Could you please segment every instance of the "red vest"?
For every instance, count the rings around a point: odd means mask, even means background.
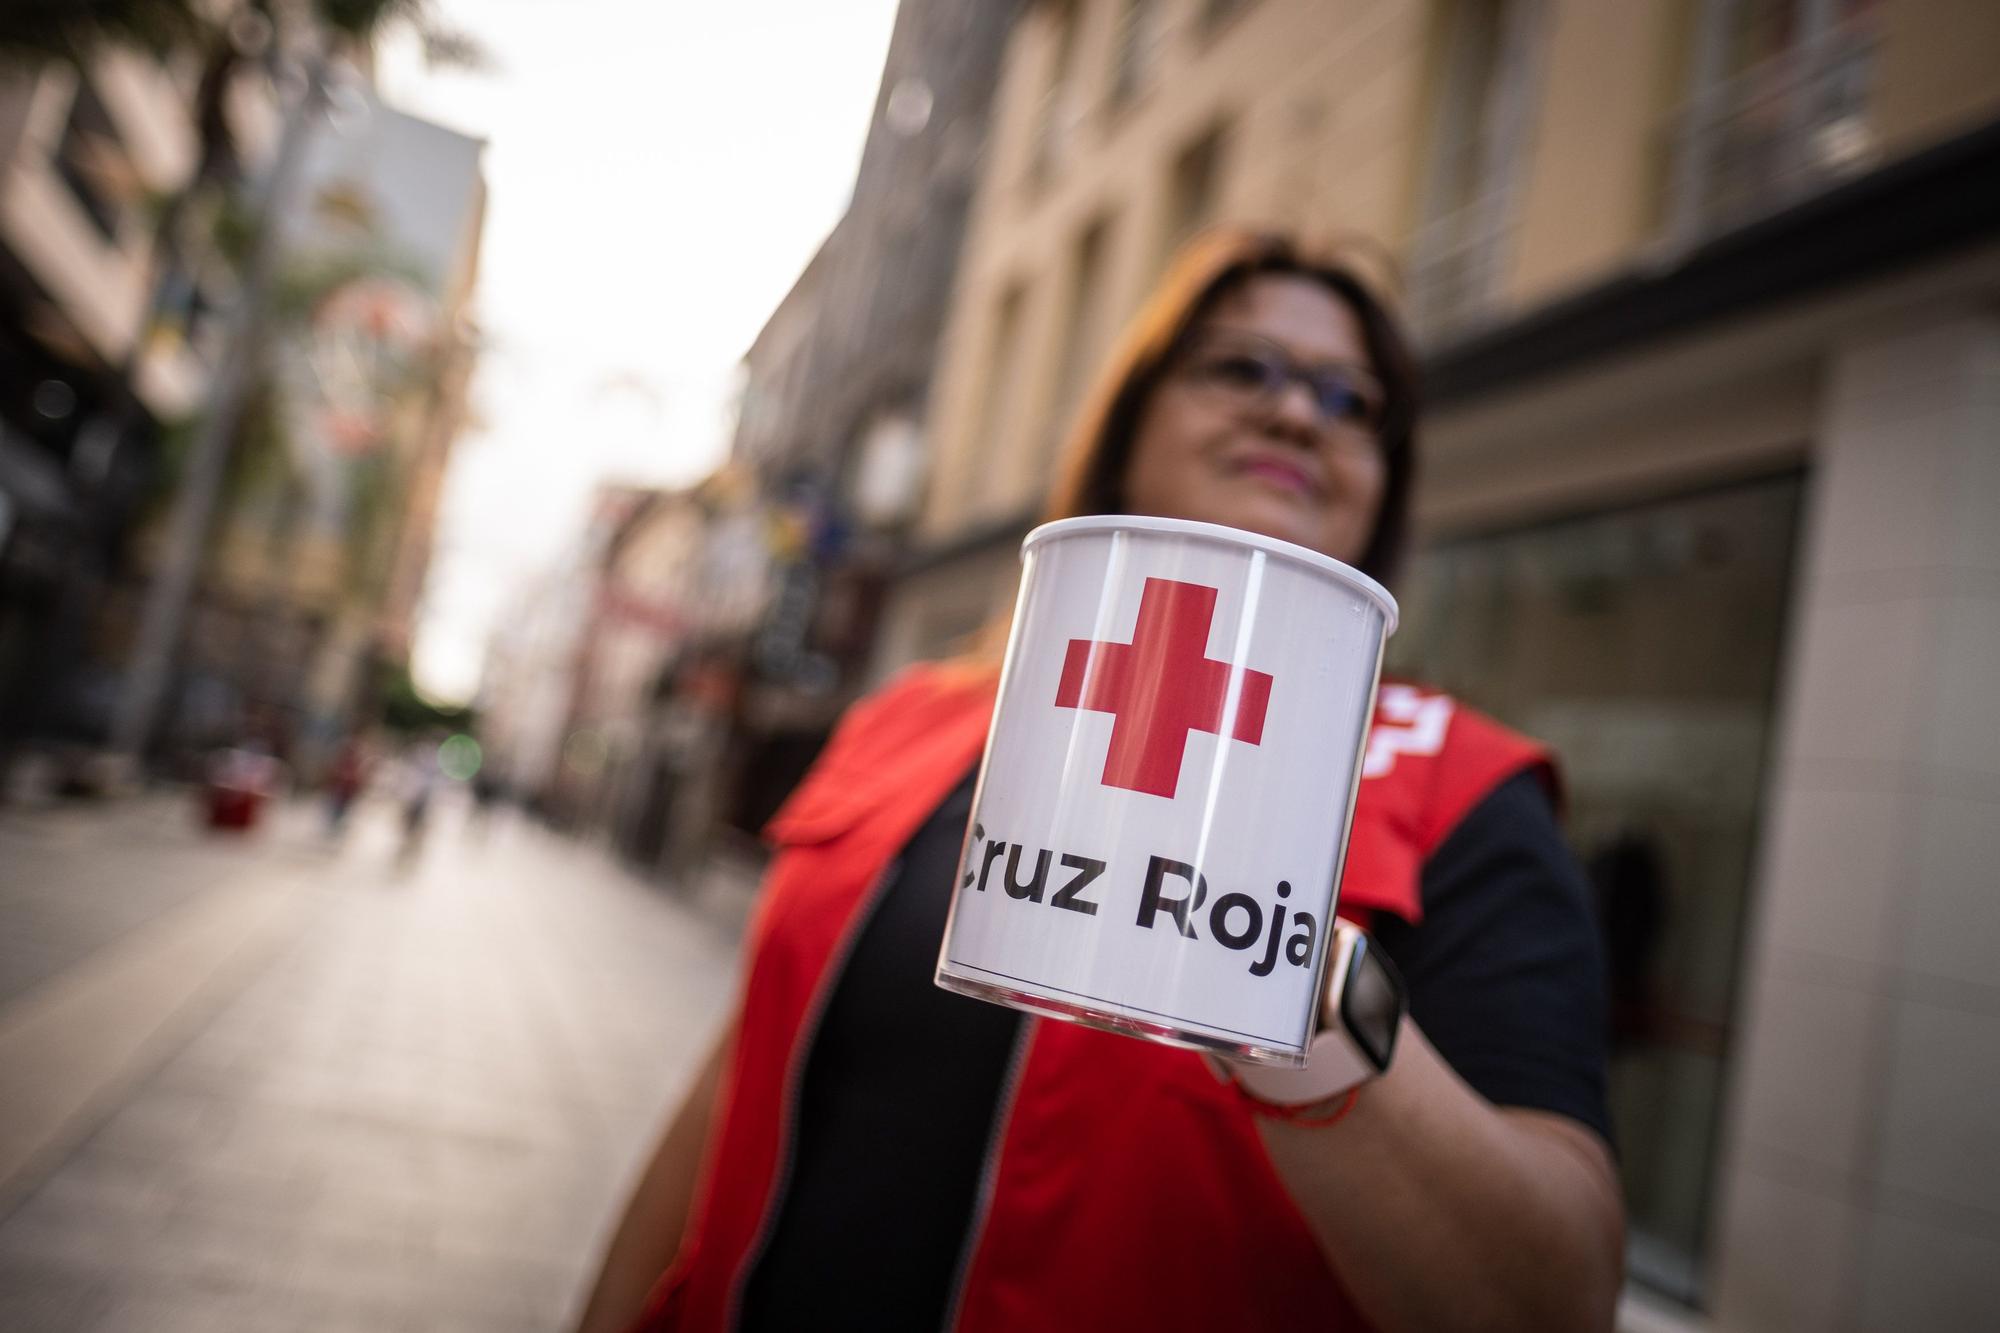
[[[965,1333],[1028,1329],[1183,1328],[1296,1329],[1306,1311],[1320,1327],[1365,1328],[1266,1156],[1250,1114],[1194,1054],[1061,1022],[1024,1018],[1029,1028],[1007,1087],[967,1265],[961,1273],[951,1325]],[[741,1281],[776,1207],[792,1132],[789,1120],[816,1020],[885,868],[982,752],[996,685],[993,675],[947,666],[914,669],[849,711],[815,768],[766,831],[779,849],[750,928],[740,1034],[723,1082],[688,1234],[637,1328],[707,1330],[733,1325]],[[1507,777],[1548,760],[1539,747],[1441,696],[1387,683],[1379,694],[1339,902],[1340,914],[1362,921],[1378,910],[1417,922],[1421,864],[1465,814]]]

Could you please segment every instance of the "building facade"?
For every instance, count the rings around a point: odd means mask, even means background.
[[[1335,241],[1381,286],[1400,288],[1426,364],[1424,466],[1392,668],[1433,681],[1557,746],[1567,767],[1570,835],[1599,895],[1614,1002],[1612,1093],[1632,1226],[1628,1327],[1737,1329],[1975,1327],[2000,1295],[2000,965],[1980,943],[1998,931],[2000,711],[1987,686],[2000,648],[2000,169],[2000,10],[1945,0],[1658,0],[1612,7],[1575,0],[1451,0],[1423,6],[1316,0],[1054,0],[1029,7],[1011,37],[925,433],[934,452],[916,549],[891,593],[874,673],[945,652],[1010,601],[1024,534],[1087,376],[1182,239],[1207,221],[1263,222]]]
[[[150,200],[186,189],[199,160],[193,71],[113,49],[83,63],[14,64],[0,73],[0,769],[11,747],[28,736],[86,742],[115,685],[98,667],[95,617],[120,566],[123,543],[158,465],[163,427],[188,411],[207,379],[200,348],[216,332],[212,321],[190,320],[162,338],[149,329],[160,265]],[[255,142],[254,127],[234,122],[240,140]],[[237,108],[252,113],[257,99],[247,93]]]
[[[599,487],[579,545],[542,578],[522,588],[489,642],[478,702],[481,739],[495,778],[516,800],[564,827],[602,836],[642,871],[677,871],[693,865],[709,847],[728,786],[726,745],[737,706],[742,646],[764,608],[768,590],[765,521],[742,474],[728,468],[693,486],[674,490],[616,484]]]
[[[720,770],[730,708],[735,701],[739,644],[762,608],[765,589],[761,541],[745,543],[734,475],[726,472],[692,488],[645,495],[613,535],[596,582],[570,726],[599,757],[595,787],[583,801],[623,855],[643,869],[689,866],[706,846],[703,830],[717,817],[717,783],[702,780]]]
[[[242,248],[266,192],[281,116],[276,53],[238,47],[239,27],[217,35],[217,47],[155,60],[113,47],[83,63],[15,67],[0,77],[0,766],[10,740],[81,755],[102,743],[127,668],[147,582],[159,568],[181,459],[203,410],[241,276]],[[367,703],[379,665],[404,661],[426,569],[443,469],[464,417],[475,346],[470,316],[484,213],[480,142],[384,107],[351,66],[339,64],[339,114],[313,118],[299,194],[279,228],[281,260],[244,420],[235,437],[169,690],[160,744],[174,754],[254,737],[298,760],[308,777]]]
[[[276,374],[286,387],[286,434],[292,472],[304,500],[302,532],[285,564],[306,580],[292,582],[286,602],[308,625],[309,661],[304,690],[291,700],[310,743],[300,759],[309,770],[367,705],[374,671],[407,663],[430,563],[443,480],[453,447],[468,419],[470,386],[480,347],[474,315],[486,209],[483,141],[387,106],[370,89],[356,88],[349,108],[309,145],[304,184],[285,223],[290,284],[311,291],[313,305],[284,332]]]
[[[770,516],[771,590],[766,613],[747,642],[730,771],[739,785],[726,804],[733,826],[753,834],[818,751],[839,712],[861,686],[870,658],[883,586],[916,515],[926,458],[921,429],[971,198],[986,143],[988,108],[1016,4],[910,0],[899,7],[850,206],[746,354],[743,403],[731,461],[753,482]]]
[[[551,804],[574,699],[574,682],[591,600],[576,593],[589,577],[581,565],[565,560],[516,588],[486,645],[476,706],[485,775],[524,808],[554,816]]]

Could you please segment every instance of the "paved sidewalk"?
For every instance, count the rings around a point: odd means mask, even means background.
[[[323,848],[302,812],[258,840],[236,846],[186,834],[173,815],[119,809],[12,816],[0,822],[0,912],[38,902],[37,944],[11,953],[0,998],[0,1035],[77,1022],[73,1014],[170,984],[164,949],[217,959],[170,1016],[125,1009],[148,1033],[73,1118],[59,1155],[39,1161],[0,1217],[0,1330],[555,1329],[569,1318],[632,1172],[731,998],[741,886],[712,885],[690,899],[624,874],[596,853],[504,816],[484,831],[465,829],[449,810],[414,865],[398,869],[387,812],[371,812],[338,855]]]
[[[0,1009],[114,941],[187,903],[244,864],[242,843],[207,835],[196,823],[193,796],[178,792],[116,802],[67,804],[36,810],[0,806],[0,909],[5,911],[6,929],[0,933]],[[324,863],[326,854],[307,839],[292,836],[309,810],[288,811],[279,837],[259,837],[260,865],[282,857]]]

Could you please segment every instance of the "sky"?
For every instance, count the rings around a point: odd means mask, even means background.
[[[512,590],[579,538],[588,495],[601,480],[686,484],[709,472],[726,451],[739,358],[846,205],[868,124],[896,7],[892,0],[439,0],[439,18],[477,38],[489,60],[482,71],[427,70],[412,39],[387,41],[378,60],[378,84],[389,105],[487,140],[484,164],[489,196],[475,314],[485,342],[471,397],[475,420],[455,444],[412,664],[420,687],[443,699],[472,696],[487,636]]]

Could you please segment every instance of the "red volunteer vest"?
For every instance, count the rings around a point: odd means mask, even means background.
[[[1250,1114],[1194,1054],[1056,1021],[1032,1019],[1000,1116],[997,1145],[950,1324],[963,1333],[1031,1329],[1177,1328],[1292,1329],[1308,1311],[1322,1327],[1365,1328],[1266,1156]],[[733,1326],[741,1283],[774,1213],[791,1142],[790,1114],[818,1015],[884,869],[982,752],[997,683],[992,673],[942,665],[913,669],[850,710],[810,775],[765,831],[778,850],[750,928],[740,1033],[724,1077],[690,1225],[678,1258],[657,1286],[638,1330],[712,1330]],[[1436,693],[1385,683],[1378,696],[1339,902],[1340,914],[1362,922],[1379,910],[1418,922],[1420,866],[1464,815],[1508,776],[1549,761],[1540,747]]]

